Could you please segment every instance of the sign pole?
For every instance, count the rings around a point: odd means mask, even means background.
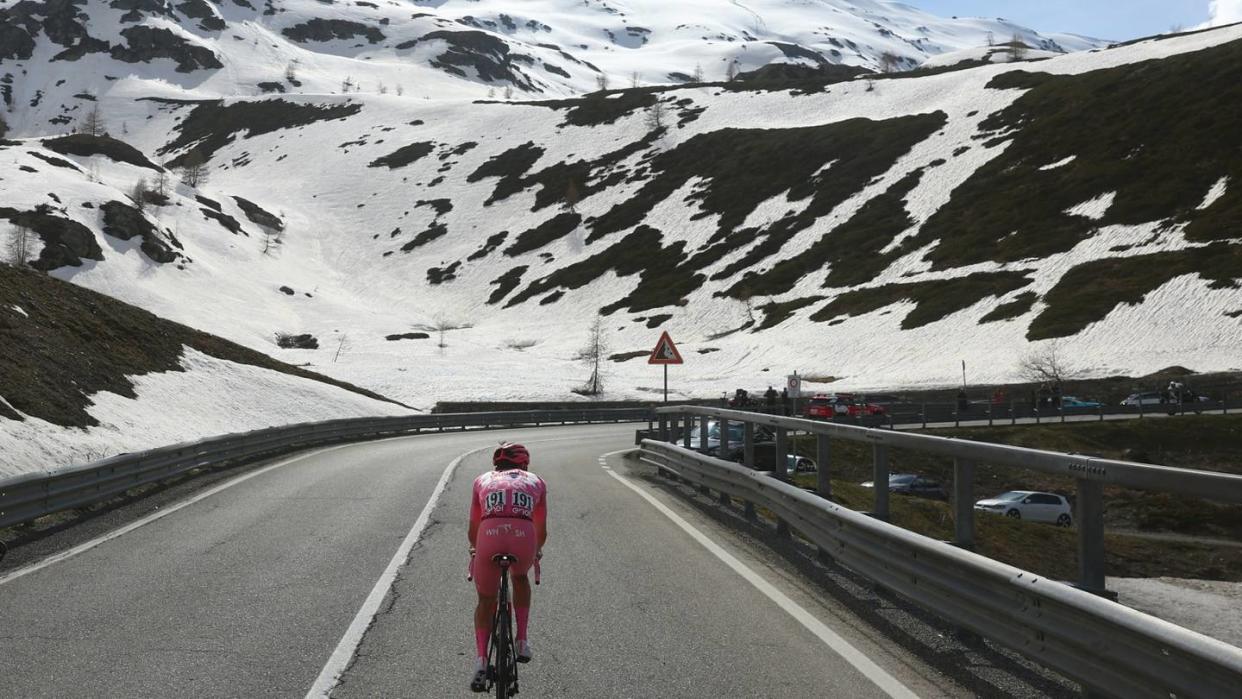
[[[666,363],[663,367],[664,381],[663,401],[666,405],[668,402],[668,366]]]

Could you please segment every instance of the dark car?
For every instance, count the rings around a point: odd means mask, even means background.
[[[888,491],[895,493],[919,497],[943,500],[949,499],[947,493],[941,484],[937,481],[914,474],[890,474]],[[874,487],[874,482],[868,481],[861,484],[865,487]]]

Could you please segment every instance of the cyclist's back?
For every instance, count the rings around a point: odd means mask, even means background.
[[[540,477],[528,471],[529,455],[524,446],[517,444],[503,444],[493,455],[494,470],[482,474],[474,481],[470,508],[469,537],[473,557],[472,570],[479,601],[474,615],[478,656],[471,686],[476,692],[481,690],[486,657],[485,648],[490,629],[490,619],[501,578],[500,566],[492,559],[497,554],[508,554],[517,559],[508,567],[513,584],[519,662],[530,661],[532,654],[527,636],[530,602],[529,570],[539,556],[546,537],[547,502],[547,486]]]

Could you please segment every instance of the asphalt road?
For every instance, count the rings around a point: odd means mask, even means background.
[[[883,696],[907,690],[919,696],[965,695],[965,690],[825,597],[766,553],[644,478],[640,468],[610,453],[632,445],[633,425],[427,435],[333,448],[302,455],[73,557],[0,584],[0,697],[118,696],[293,697],[306,696],[410,532],[451,463],[462,456],[422,532],[388,593],[331,695],[337,697],[464,697],[471,667],[473,586],[465,581],[465,526],[470,483],[487,465],[486,452],[502,438],[520,439],[532,447],[534,470],[550,481],[550,520],[542,586],[536,589],[531,629],[537,658],[522,668],[523,697]]]

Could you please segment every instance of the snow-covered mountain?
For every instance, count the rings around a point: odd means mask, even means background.
[[[201,70],[196,88],[162,58],[136,70],[167,64],[170,83],[120,76],[106,95],[83,97],[73,119],[97,107],[111,137],[48,135],[42,121],[13,112],[14,138],[0,146],[0,219],[33,232],[35,267],[167,317],[421,408],[439,399],[565,399],[587,376],[575,357],[599,311],[614,358],[606,386],[609,397],[653,397],[661,376],[638,357],[668,328],[688,361],[671,375],[678,394],[706,395],[773,382],[792,369],[848,389],[953,383],[966,360],[974,383],[1011,380],[1022,353],[1056,343],[1075,366],[1095,374],[1146,373],[1175,363],[1201,370],[1237,368],[1242,329],[1242,206],[1235,108],[1242,100],[1242,29],[1233,27],[1042,60],[911,75],[625,89],[560,100],[424,98],[413,93],[292,93],[217,99],[219,71]],[[138,196],[135,185],[195,160],[205,159],[210,178],[194,187],[172,181],[156,196]],[[71,66],[39,43],[40,55],[19,62],[30,77]],[[411,61],[409,68],[451,87],[474,83]],[[315,47],[324,62],[361,59],[340,43]],[[278,348],[277,336],[313,334],[319,349]],[[294,73],[308,90],[315,71],[309,56]],[[821,11],[847,3],[788,3],[768,5]],[[587,4],[582,17],[603,17],[601,5]],[[80,60],[115,61],[110,50]],[[458,7],[450,1],[406,15]],[[733,4],[715,3],[717,22]]]
[[[480,97],[511,88],[520,96],[566,96],[596,90],[601,83],[614,87],[724,80],[728,74],[751,72],[774,62],[817,68],[839,64],[878,69],[888,53],[893,68],[911,68],[936,55],[1018,37],[1035,49],[1059,53],[1101,46],[1099,41],[1068,35],[1043,35],[1000,19],[941,19],[898,3],[864,0],[687,0],[672,4],[656,0],[375,0],[17,0],[0,0],[0,93],[14,127],[28,134],[58,133],[93,102],[154,97],[192,99],[286,93],[326,94],[385,93],[424,98]]]

